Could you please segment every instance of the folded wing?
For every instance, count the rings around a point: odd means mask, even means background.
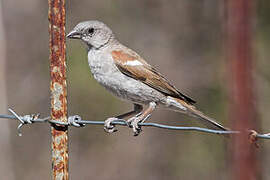
[[[154,68],[150,65],[134,52],[132,51],[124,52],[120,50],[115,50],[117,51],[112,51],[112,56],[115,63],[119,70],[124,74],[130,77],[140,81],[166,95],[181,99],[188,103],[189,104],[194,104],[195,102],[194,100],[178,91],[173,85],[169,83],[169,81]]]

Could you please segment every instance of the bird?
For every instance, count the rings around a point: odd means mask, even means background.
[[[135,136],[139,135],[142,130],[139,124],[145,122],[151,115],[156,108],[160,107],[186,114],[195,117],[200,120],[203,124],[212,129],[225,131],[229,130],[213,119],[205,115],[195,107],[195,100],[182,93],[155,68],[148,63],[138,54],[134,51],[119,42],[111,29],[107,25],[100,21],[94,20],[89,21],[84,21],[79,23],[67,34],[67,38],[80,40],[86,45],[88,53],[88,62],[92,74],[95,80],[113,94],[123,100],[133,103],[134,107],[132,111],[113,117],[107,118],[104,123],[104,130],[109,133],[117,132],[117,130],[113,122],[129,117],[126,121],[128,127],[132,128],[134,135]]]

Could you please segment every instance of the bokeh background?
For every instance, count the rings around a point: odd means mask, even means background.
[[[157,68],[181,90],[198,101],[197,107],[208,115],[229,126],[228,115],[228,72],[224,44],[226,16],[224,8],[225,0],[146,0],[129,1],[121,0],[82,0],[78,1],[67,1],[67,32],[80,21],[97,19],[109,25],[122,43],[135,50],[151,64]],[[117,133],[110,135],[104,133],[102,126],[89,126],[79,129],[71,127],[69,132],[70,142],[69,150],[70,160],[70,179],[111,179],[150,179],[184,179],[188,180],[203,179],[216,179],[225,180],[230,178],[230,159],[227,152],[228,139],[214,135],[165,130],[150,128],[145,128],[140,136],[134,138],[131,130],[125,127],[120,127]],[[50,111],[48,29],[48,22],[47,18],[48,6],[47,1],[37,0],[1,0],[0,8],[0,114],[6,114],[7,107],[11,107],[19,113],[26,114],[39,112],[42,117],[48,116]],[[46,124],[35,124],[23,127],[23,137],[18,137],[16,129],[18,122],[11,120],[1,120],[0,133],[0,179],[50,179],[51,175],[50,142],[50,127]],[[80,42],[67,40],[68,90],[68,109],[69,115],[78,114],[89,120],[104,120],[109,117],[131,110],[132,105],[119,100],[106,91],[92,78],[87,62],[87,55],[85,46]],[[270,22],[270,0],[257,0],[254,15],[254,27],[252,45],[254,53],[254,74],[259,124],[264,132],[270,131],[270,93],[270,50]],[[187,126],[198,125],[193,119],[175,112],[170,112],[160,109],[154,113],[150,120],[154,122]],[[270,179],[269,165],[270,141],[259,141],[261,148],[257,150],[259,155],[262,169],[262,179]]]

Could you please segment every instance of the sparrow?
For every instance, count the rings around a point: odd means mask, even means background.
[[[116,131],[115,126],[111,123],[129,117],[126,121],[128,126],[133,129],[134,136],[137,136],[142,130],[138,123],[143,123],[149,118],[157,106],[171,110],[187,114],[200,120],[209,128],[226,131],[227,129],[195,108],[195,101],[191,98],[181,92],[173,85],[155,68],[149,64],[139,55],[134,51],[125,46],[118,41],[110,28],[102,22],[94,20],[81,22],[76,25],[70,33],[68,33],[67,37],[73,39],[78,39],[86,44],[88,53],[88,61],[92,75],[100,84],[113,94],[122,99],[133,103],[135,108],[131,111],[105,120],[104,127],[104,131],[111,133]],[[144,111],[144,106],[147,106]]]

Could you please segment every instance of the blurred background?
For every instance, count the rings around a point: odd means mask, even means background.
[[[228,72],[224,45],[226,16],[224,0],[174,0],[168,1],[158,0],[136,1],[114,0],[82,0],[78,1],[67,1],[67,32],[80,21],[97,19],[106,23],[113,30],[120,42],[135,50],[150,63],[154,66],[182,91],[194,98],[197,102],[198,108],[225,125],[229,126],[228,115],[229,93],[228,88]],[[164,130],[151,128],[145,128],[140,136],[134,138],[131,129],[124,127],[118,127],[119,131],[111,135],[104,133],[102,126],[87,126],[81,129],[70,128],[69,133],[70,179],[127,179],[131,180],[140,179],[183,179],[187,180],[200,179],[217,179],[224,180],[230,178],[230,159],[227,151],[228,139],[215,135]],[[14,108],[18,113],[26,114],[33,113],[40,113],[42,117],[48,116],[50,112],[48,22],[47,18],[48,8],[47,1],[37,0],[2,0],[0,6],[0,114],[6,114],[8,107]],[[1,120],[0,135],[0,173],[1,179],[50,179],[51,175],[50,143],[51,139],[49,126],[44,124],[35,124],[23,127],[23,137],[18,137],[16,129],[18,122],[11,120]],[[67,40],[68,96],[68,109],[69,115],[79,114],[86,120],[104,120],[109,117],[123,113],[133,108],[132,104],[120,101],[109,93],[94,80],[90,73],[87,61],[87,54],[85,46],[78,41]],[[254,59],[254,80],[259,124],[262,132],[270,132],[270,70],[270,50],[270,21],[270,0],[258,0],[254,11],[254,28],[252,40],[252,44]],[[160,109],[153,114],[149,121],[173,125],[190,126],[198,125],[195,120],[181,114]],[[270,179],[270,173],[267,169],[270,165],[270,142],[259,140],[261,148],[257,150],[261,167],[261,179]]]

